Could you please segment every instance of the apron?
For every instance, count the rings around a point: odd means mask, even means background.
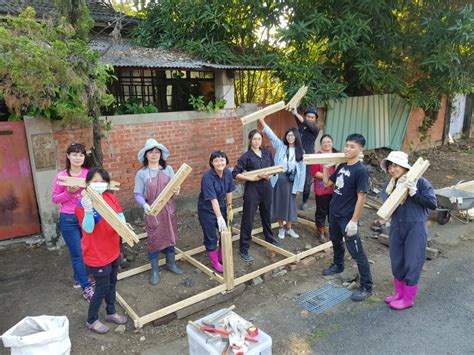
[[[174,199],[170,199],[163,209],[157,216],[147,215],[144,218],[146,230],[148,237],[148,241],[147,243],[149,252],[158,252],[170,246],[175,246],[179,237],[178,233],[176,211],[176,203]],[[146,198],[147,203],[151,205],[171,179],[160,169],[156,177],[152,178],[151,177],[148,169],[148,176]]]

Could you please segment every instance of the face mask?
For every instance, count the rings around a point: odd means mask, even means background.
[[[91,182],[90,185],[94,191],[95,191],[100,194],[101,194],[107,190],[108,188],[108,183],[106,182]]]

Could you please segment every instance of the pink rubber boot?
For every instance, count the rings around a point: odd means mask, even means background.
[[[395,278],[394,277],[393,282],[395,289],[395,294],[392,296],[387,297],[383,300],[387,303],[388,303],[399,300],[403,297],[403,292],[405,284],[403,281],[400,281]]]
[[[400,300],[394,301],[390,303],[390,307],[397,310],[402,310],[413,306],[416,297],[417,291],[418,286],[409,286],[405,285],[404,288],[403,292],[403,296]]]
[[[220,262],[222,265],[222,247],[220,246],[219,245],[217,253],[218,257],[219,264]]]
[[[219,263],[218,258],[217,252],[216,251],[212,251],[207,253],[209,259],[213,267],[217,272],[222,273],[223,271],[223,267],[221,263]]]

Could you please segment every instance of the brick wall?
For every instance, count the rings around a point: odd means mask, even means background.
[[[441,108],[438,113],[437,118],[432,127],[428,129],[426,140],[421,141],[421,134],[418,128],[422,125],[425,114],[424,111],[420,108],[413,110],[409,119],[406,131],[402,150],[408,152],[414,151],[425,148],[434,147],[442,144],[446,113],[446,98],[442,97]]]
[[[235,164],[243,149],[242,125],[238,113],[229,110],[224,113],[208,114],[192,112],[117,116],[111,117],[112,125],[111,131],[105,132],[105,136],[102,141],[104,157],[104,166],[110,174],[112,179],[121,182],[121,189],[117,193],[124,210],[135,206],[133,191],[135,173],[143,166],[137,159],[137,153],[144,145],[146,139],[153,137],[166,146],[171,152],[167,162],[176,171],[182,163],[186,163],[192,167],[193,171],[182,186],[182,196],[194,196],[199,193],[201,177],[209,168],[208,161],[210,153],[215,150],[224,150],[228,155],[231,167]],[[65,152],[68,145],[75,142],[86,144],[89,148],[92,144],[92,129],[65,129],[55,124],[54,131],[54,137],[57,142],[57,152],[58,167],[64,168],[65,160]]]

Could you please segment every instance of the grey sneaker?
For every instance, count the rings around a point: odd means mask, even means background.
[[[246,262],[251,262],[255,259],[250,255],[247,253],[249,252],[240,252],[240,255],[242,259]]]
[[[333,264],[331,264],[328,268],[324,269],[322,273],[323,276],[327,276],[335,274],[341,273],[344,271],[344,267]]]
[[[361,287],[353,292],[351,298],[354,301],[363,301],[370,297],[372,293],[372,292],[361,286]]]

